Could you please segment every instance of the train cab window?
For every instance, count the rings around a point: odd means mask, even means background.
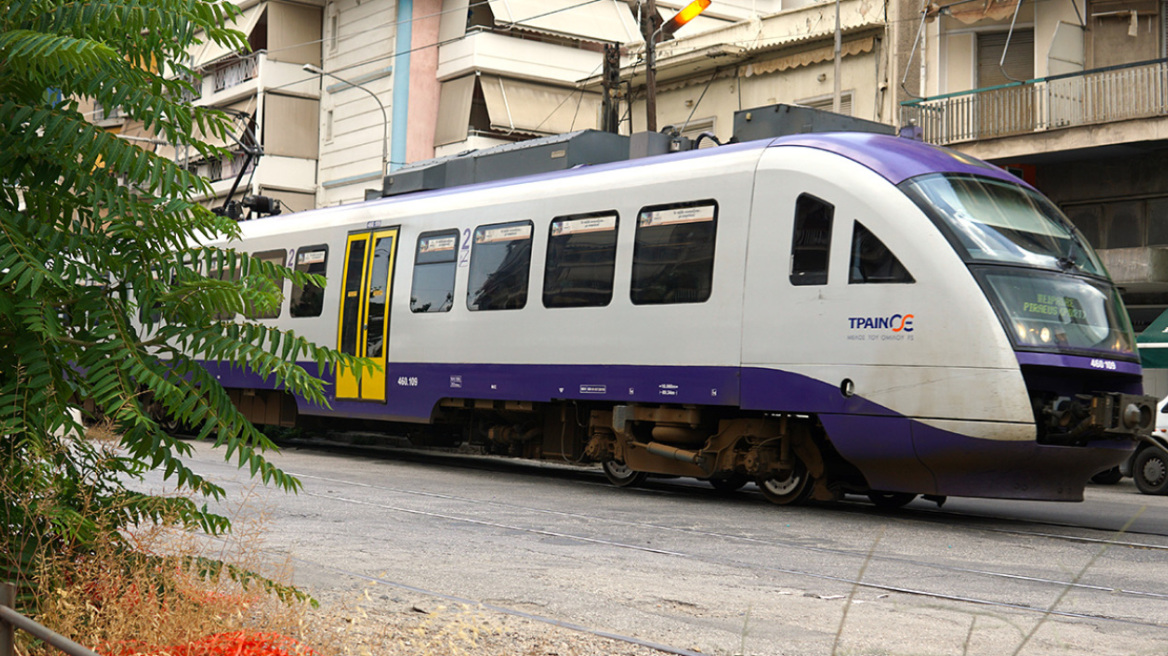
[[[856,220],[854,227],[851,249],[851,257],[848,284],[881,283],[911,283],[916,282],[913,277],[889,249],[870,231]]]
[[[290,316],[295,317],[316,317],[321,315],[323,307],[324,293],[324,288],[313,284],[304,286],[294,285],[292,291],[290,301]],[[324,276],[327,268],[328,245],[317,245],[302,248],[298,250],[295,262],[295,270],[299,272]]]
[[[530,221],[481,226],[475,229],[469,268],[467,306],[471,311],[490,310],[522,309],[527,303],[533,225]]]
[[[410,302],[411,311],[415,313],[446,312],[452,308],[459,243],[459,232],[455,230],[424,233],[419,236],[417,245]]]
[[[713,199],[697,202],[678,203],[644,208],[639,212],[634,246],[631,297],[633,304],[699,303],[706,301],[711,294],[715,247],[717,204]]]
[[[257,307],[249,302],[245,316],[250,319],[271,319],[280,317],[283,300],[282,280],[273,280],[266,276],[257,274],[249,277],[249,285],[259,292],[266,293],[276,292],[278,296],[272,304],[261,307]],[[251,258],[275,265],[283,265],[287,257],[287,251],[283,249],[279,249],[253,253]]]
[[[544,307],[575,307],[606,306],[612,301],[618,217],[615,211],[559,217],[553,220],[550,227],[543,293]]]
[[[803,194],[797,199],[795,214],[790,277],[791,285],[822,285],[827,283],[829,258],[834,207],[822,200],[808,194]]]

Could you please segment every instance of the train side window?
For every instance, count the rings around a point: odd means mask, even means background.
[[[290,316],[295,317],[316,317],[322,314],[325,288],[311,284],[304,286],[294,285],[292,291],[290,301]],[[299,272],[324,276],[327,269],[328,249],[327,245],[315,245],[299,249],[296,257],[295,270]]]
[[[469,268],[467,306],[471,311],[488,310],[522,309],[527,303],[533,228],[531,221],[480,226],[475,230]]]
[[[797,199],[795,213],[790,280],[792,285],[819,285],[826,284],[828,280],[828,268],[834,206],[808,194],[803,194]]]
[[[698,303],[706,301],[711,295],[718,205],[712,199],[696,202],[677,203],[643,208],[639,213],[634,245],[631,296],[633,304],[655,304]]]
[[[446,312],[452,308],[459,243],[459,230],[444,231],[423,233],[418,237],[410,302],[411,311],[415,313]]]
[[[556,217],[550,226],[543,292],[544,307],[574,307],[607,306],[611,300],[613,292],[618,215],[614,211]]]
[[[208,279],[227,280],[234,282],[240,280],[241,269],[234,253],[224,251],[217,254],[208,265]],[[221,312],[214,315],[216,321],[229,321],[234,319],[235,313],[231,312]]]
[[[245,314],[248,319],[271,319],[280,317],[283,301],[283,291],[282,286],[283,280],[273,280],[266,276],[257,275],[251,278],[253,286],[265,292],[277,291],[278,299],[274,305],[261,311],[249,303]],[[283,265],[287,257],[287,251],[283,249],[277,249],[261,252],[257,252],[251,255],[253,259],[276,265]]]
[[[848,284],[883,283],[915,283],[914,278],[883,242],[857,220],[854,224],[851,251],[851,258]]]

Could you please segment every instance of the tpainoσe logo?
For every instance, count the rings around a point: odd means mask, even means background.
[[[849,317],[850,330],[889,330],[894,333],[911,333],[914,329],[913,324],[914,314],[896,314],[886,317]]]

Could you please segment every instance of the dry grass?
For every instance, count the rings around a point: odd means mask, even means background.
[[[57,553],[41,560],[33,585],[37,591],[35,619],[70,639],[108,655],[154,654],[204,656],[270,656],[314,653],[318,656],[333,656],[340,651],[328,641],[329,631],[315,628],[316,615],[309,600],[285,602],[256,579],[244,581],[239,572],[251,573],[284,587],[292,580],[289,563],[275,563],[263,552],[264,514],[251,509],[254,487],[228,511],[235,528],[226,539],[217,540],[162,524],[138,526],[121,534],[132,548],[128,554],[123,545],[107,544],[84,553]],[[112,449],[119,436],[106,424],[97,424],[87,430],[87,438]],[[17,651],[24,656],[54,655],[58,653],[22,634]],[[237,649],[246,643],[250,650],[241,652]],[[208,567],[217,562],[231,567]]]
[[[473,606],[455,605],[450,606],[404,603],[391,608],[364,598],[360,603],[340,604],[325,612],[326,616],[333,618],[332,629],[342,656],[659,656],[663,653],[650,648],[557,627],[526,618],[502,614]]]
[[[102,419],[85,428],[85,438],[90,441],[105,444],[112,445],[117,444],[120,439],[120,435],[114,428],[113,420],[107,419]]]
[[[123,534],[133,549],[133,558],[112,544],[89,553],[57,554],[41,563],[42,578],[37,586],[36,619],[59,633],[108,656],[466,656],[650,656],[658,651],[555,627],[528,619],[465,606],[444,606],[432,600],[386,603],[370,594],[374,587],[316,609],[307,602],[286,603],[256,584],[244,585],[224,571],[208,576],[191,563],[220,561],[288,586],[293,578],[290,561],[275,562],[264,547],[268,521],[258,485],[238,496],[223,513],[232,518],[234,532],[223,540],[162,525],[140,526]],[[17,656],[58,656],[58,652],[18,632]],[[119,435],[107,423],[89,427],[86,438],[114,451]]]

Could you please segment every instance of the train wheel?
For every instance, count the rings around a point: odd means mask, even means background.
[[[602,468],[607,478],[614,486],[621,487],[628,487],[638,485],[644,481],[647,476],[645,472],[634,471],[622,462],[614,460],[607,460],[602,463]]]
[[[792,469],[784,474],[760,479],[757,483],[764,496],[773,503],[779,505],[793,505],[804,501],[809,495],[812,488],[810,476],[801,462],[796,461]]]
[[[707,479],[710,484],[717,490],[721,492],[733,492],[742,488],[749,480],[745,475],[732,473],[727,475],[718,476]]]
[[[1168,493],[1168,452],[1158,447],[1147,447],[1137,455],[1133,464],[1132,473],[1137,486],[1141,492],[1145,494],[1160,495]]]
[[[918,495],[911,493],[897,493],[889,492],[871,491],[867,495],[871,502],[877,507],[883,509],[897,509],[906,505],[915,499]]]
[[[1090,480],[1094,483],[1098,484],[1109,485],[1117,484],[1121,480],[1123,475],[1118,467],[1114,467],[1095,474]]]

